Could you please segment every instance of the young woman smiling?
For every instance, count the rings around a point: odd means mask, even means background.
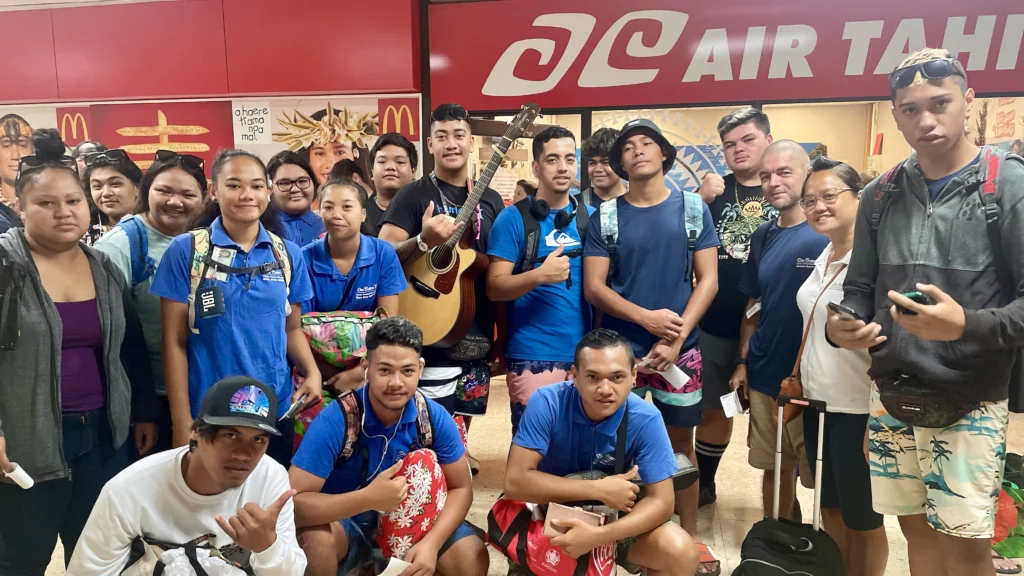
[[[132,212],[138,201],[138,188],[142,179],[142,171],[123,149],[113,149],[108,151],[94,153],[85,157],[86,170],[84,180],[89,188],[92,200],[98,211],[100,228],[104,234],[124,217]]]
[[[238,149],[219,153],[212,166],[211,200],[195,222],[193,231],[172,240],[156,273],[150,292],[162,298],[161,308],[165,379],[172,417],[174,447],[188,444],[193,419],[198,415],[205,392],[218,381],[228,376],[245,375],[258,379],[277,391],[280,417],[302,397],[304,406],[321,401],[321,378],[302,330],[300,303],[312,297],[305,261],[299,247],[275,233],[276,210],[271,206],[266,167],[256,155]],[[294,421],[287,419],[278,423],[281,436],[273,436],[267,454],[287,467],[290,460],[294,431]],[[289,366],[294,365],[305,383],[296,391]],[[193,267],[197,253],[200,257],[198,269]]]
[[[319,238],[324,233],[324,225],[319,216],[311,209],[316,195],[316,177],[308,162],[294,152],[284,151],[273,156],[268,164],[268,171],[273,187],[272,199],[279,212],[279,219],[284,237],[302,247]]]

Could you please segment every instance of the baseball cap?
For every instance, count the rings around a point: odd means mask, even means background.
[[[628,175],[621,165],[622,150],[626,142],[630,137],[638,132],[642,132],[646,134],[659,144],[666,156],[663,162],[663,171],[666,175],[671,169],[677,154],[676,148],[667,140],[658,126],[650,119],[641,118],[629,121],[622,128],[609,154],[609,163],[614,172],[622,179],[628,179]]]
[[[232,376],[221,380],[208,390],[204,398],[198,420],[205,425],[255,428],[276,436],[281,436],[275,424],[278,408],[278,403],[275,392],[267,385],[253,378],[246,376]]]

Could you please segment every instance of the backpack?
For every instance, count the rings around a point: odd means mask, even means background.
[[[698,240],[703,231],[703,212],[705,205],[698,193],[683,191],[683,216],[687,240],[688,259],[686,273],[684,281],[691,283],[693,271],[693,262]],[[601,229],[610,260],[608,276],[609,282],[617,273],[619,268],[616,247],[619,231],[617,215],[617,207],[618,197],[604,202],[599,206],[598,213]]]
[[[336,460],[335,468],[346,462],[356,453],[362,431],[363,413],[363,408],[358,395],[353,391],[348,391],[341,395],[336,400],[339,404],[345,420],[345,435],[341,452]],[[410,448],[409,452],[421,449],[432,449],[434,434],[430,406],[422,392],[417,390],[414,395],[414,399],[417,412],[417,437],[416,444]],[[366,450],[361,448],[362,468],[360,475],[360,489],[368,485],[367,470],[369,459]]]
[[[125,231],[129,244],[131,271],[131,286],[134,287],[152,277],[156,269],[156,263],[148,254],[148,236],[140,215],[133,215],[119,221],[116,226]]]
[[[534,201],[533,197],[528,197],[515,204],[523,220],[525,236],[525,247],[524,254],[518,265],[519,271],[532,271],[536,259],[540,237],[540,223],[531,211]],[[576,205],[575,221],[580,240],[581,247],[586,237],[586,232],[589,222],[588,203],[575,199]],[[571,258],[578,254],[565,253]]]
[[[1013,283],[1011,268],[1005,256],[1001,242],[1000,221],[1001,210],[997,203],[998,195],[999,175],[1002,165],[1010,155],[1008,151],[985,145],[982,150],[982,156],[979,162],[979,177],[966,185],[970,188],[975,188],[979,194],[985,216],[988,235],[1003,293],[1011,301],[1016,299],[1016,289]],[[908,161],[904,160],[879,177],[872,196],[864,198],[872,238],[877,244],[877,233],[883,217],[891,202],[894,194],[900,191],[896,181]],[[1019,349],[1015,351],[1016,362],[1011,370],[1009,392],[1009,409],[1015,413],[1024,413],[1024,353]]]
[[[14,350],[20,333],[18,317],[19,313],[18,298],[22,288],[22,283],[18,281],[23,275],[24,269],[20,264],[13,261],[6,249],[0,246],[0,350]]]
[[[191,287],[189,295],[189,325],[191,332],[198,335],[199,331],[195,326],[196,294],[209,268],[231,275],[244,275],[266,274],[275,270],[282,270],[285,283],[286,294],[284,306],[287,314],[291,310],[288,301],[292,271],[291,257],[284,240],[267,229],[267,233],[271,240],[275,261],[257,266],[237,268],[219,263],[211,258],[214,246],[210,240],[210,229],[203,228],[190,231],[191,241],[190,283]]]

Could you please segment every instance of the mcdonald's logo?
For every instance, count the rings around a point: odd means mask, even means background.
[[[60,129],[62,138],[65,142],[78,141],[78,125],[81,121],[82,131],[82,141],[89,139],[87,122],[80,112],[76,112],[72,117],[72,113],[65,113],[62,118],[60,125]],[[67,124],[70,120],[71,133],[69,138],[67,131]]]
[[[416,129],[412,113],[408,105],[403,104],[397,108],[393,105],[388,105],[381,120],[381,133],[396,132],[412,136],[416,136]],[[409,129],[407,133],[402,130],[403,125],[402,121],[403,117],[407,117]],[[392,129],[388,119],[394,117],[394,125]]]

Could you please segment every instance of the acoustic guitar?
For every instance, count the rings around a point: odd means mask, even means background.
[[[407,261],[404,268],[409,287],[399,295],[399,308],[402,314],[417,324],[422,329],[424,346],[452,347],[463,339],[471,327],[476,311],[474,281],[487,266],[488,258],[471,247],[469,237],[464,234],[475,222],[479,202],[512,143],[524,134],[540,113],[536,104],[526,104],[511,122],[465,202],[456,220],[463,224],[449,240],[418,257]]]

